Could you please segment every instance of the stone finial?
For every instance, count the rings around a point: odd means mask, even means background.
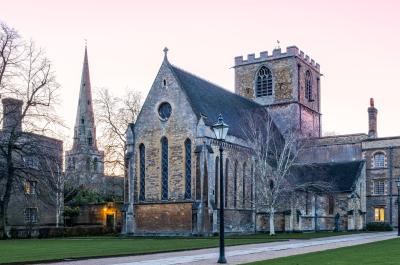
[[[165,59],[167,59],[167,57],[169,49],[166,47],[163,49]]]
[[[374,98],[370,98],[370,107],[374,107]]]

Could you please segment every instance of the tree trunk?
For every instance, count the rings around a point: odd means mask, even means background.
[[[11,195],[14,177],[14,169],[11,156],[10,154],[7,158],[7,168],[8,166],[7,173],[7,179],[4,196],[1,202],[1,206],[0,217],[2,221],[3,237],[3,239],[9,239],[9,236],[7,232],[7,223],[8,207]],[[11,154],[11,152],[8,153]]]
[[[269,221],[270,231],[270,235],[275,235],[274,219],[274,208],[270,208]]]

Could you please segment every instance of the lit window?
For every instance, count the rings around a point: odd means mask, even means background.
[[[168,200],[168,141],[166,137],[163,137],[161,140],[162,152],[161,159],[162,179],[162,184],[161,199],[164,200]]]
[[[30,195],[34,195],[36,194],[36,190],[37,182],[35,181],[25,181],[24,184],[24,190],[25,194]]]
[[[36,208],[25,208],[24,213],[24,219],[26,223],[37,223],[38,219],[38,209]]]
[[[376,155],[375,153],[373,160],[374,158],[374,168],[382,168],[384,167],[385,155],[382,153],[377,153]]]
[[[308,70],[307,69],[305,76],[305,96],[309,101],[313,101],[312,96],[312,76],[310,71]]]
[[[185,144],[185,199],[190,199],[191,197],[191,141],[190,139],[186,139]]]
[[[262,66],[258,72],[256,80],[256,97],[270,96],[273,94],[272,81],[272,76],[271,71],[267,68],[268,67]]]
[[[374,208],[374,220],[377,222],[383,222],[385,221],[384,214],[384,208]]]
[[[385,192],[385,182],[381,180],[377,181],[374,181],[374,194],[377,195],[383,195]]]
[[[140,166],[140,188],[139,199],[140,201],[144,201],[145,199],[145,148],[144,144],[140,144],[139,149],[139,160]]]

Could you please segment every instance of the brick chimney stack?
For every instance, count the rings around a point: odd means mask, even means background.
[[[377,114],[378,110],[374,107],[374,99],[372,98],[370,98],[370,106],[368,109],[369,128],[369,130],[368,134],[369,138],[376,138],[378,137],[377,128]]]
[[[16,132],[20,132],[22,129],[22,109],[23,101],[17,99],[11,98],[4,98],[3,100],[2,98],[3,110],[3,130],[5,131],[9,131],[13,130]]]

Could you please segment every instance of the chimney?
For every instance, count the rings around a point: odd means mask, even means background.
[[[3,110],[3,130],[5,131],[9,131],[13,130],[16,132],[20,132],[22,129],[22,109],[23,101],[17,99],[11,98],[4,98],[3,100],[2,98]]]
[[[369,130],[368,134],[369,138],[377,138],[378,134],[377,133],[377,114],[378,110],[374,107],[374,99],[372,98],[370,98],[370,106],[368,109],[369,128]]]

